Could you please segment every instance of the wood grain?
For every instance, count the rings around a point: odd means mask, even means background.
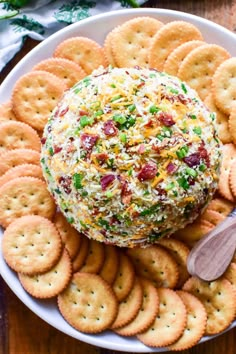
[[[30,311],[12,292],[4,282],[0,278],[0,354],[116,354],[117,352],[94,347],[74,339],[62,333],[50,326]],[[236,32],[236,0],[187,0],[183,1],[177,0],[149,0],[142,7],[164,8],[182,11],[197,15],[206,18],[224,26],[231,30]],[[181,354],[234,354],[236,351],[236,328],[212,340],[185,351],[179,352]],[[22,49],[11,61],[0,74],[0,83],[22,57],[34,47],[38,42],[31,39],[27,39]],[[8,321],[6,315],[6,307],[7,311]]]

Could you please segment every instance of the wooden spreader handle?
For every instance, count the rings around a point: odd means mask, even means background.
[[[189,273],[202,279],[206,281],[210,281],[214,280],[218,278],[224,273],[231,261],[235,251],[236,247],[236,217],[227,217],[226,219],[210,232],[203,237],[193,248],[190,253],[187,260],[187,266]]]

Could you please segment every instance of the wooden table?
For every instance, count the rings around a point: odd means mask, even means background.
[[[115,354],[115,352],[97,348],[81,342],[63,334],[46,323],[29,310],[12,292],[3,281],[0,276],[0,354],[94,354]],[[183,1],[173,0],[149,0],[143,7],[165,8],[187,12],[204,17],[217,23],[231,30],[236,32],[236,0],[187,0]],[[232,354],[236,352],[236,328],[215,339],[186,351],[180,353],[191,354]],[[22,49],[0,74],[0,83],[8,73],[26,53],[32,49],[38,42],[28,39]]]

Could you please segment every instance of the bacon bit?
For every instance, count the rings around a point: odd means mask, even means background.
[[[62,147],[56,146],[54,146],[54,154],[59,153],[62,149]]]
[[[173,96],[168,95],[164,93],[161,94],[161,99],[165,99],[171,102],[172,103],[176,102],[175,101],[175,97]]]
[[[69,194],[71,193],[71,186],[70,188],[72,178],[68,176],[61,176],[59,179],[58,183],[59,181],[59,183],[63,188],[66,193]]]
[[[192,177],[188,178],[188,181],[189,185],[195,185],[195,181],[196,182],[193,178],[190,178]]]
[[[104,153],[100,153],[95,155],[96,159],[100,161],[102,163],[104,163],[108,158],[108,154]]]
[[[184,158],[183,159],[186,164],[190,167],[196,166],[200,164],[200,153],[196,152],[198,153],[193,153],[190,155]]]
[[[151,118],[144,126],[150,128],[148,127],[153,127],[154,126],[154,122]]]
[[[137,88],[140,88],[144,86],[145,84],[145,82],[141,82],[141,83],[137,85]]]
[[[119,224],[121,224],[120,220],[115,216],[113,215],[110,222],[110,225]]]
[[[91,151],[93,148],[95,144],[99,138],[99,136],[97,135],[93,135],[84,133],[82,134],[81,135],[81,144],[83,148],[87,151]]]
[[[207,167],[210,167],[210,161],[208,153],[204,145],[205,145],[203,141],[202,142],[198,149],[200,157],[205,160]]]
[[[170,162],[167,166],[166,169],[168,173],[168,174],[172,174],[176,172],[178,168],[174,163]]]
[[[43,137],[41,139],[41,143],[43,146],[46,142],[46,139],[47,138]]]
[[[115,126],[113,121],[111,120],[109,120],[104,123],[103,128],[105,135],[109,136],[113,136],[117,135],[118,130],[117,129]]]
[[[121,191],[122,203],[126,205],[126,204],[130,204],[132,196],[132,193],[130,189],[129,190],[129,185],[127,181],[122,179],[121,180],[122,189]]]
[[[186,103],[191,102],[191,99],[190,98],[186,98],[183,94],[178,94],[176,97],[178,100],[179,101],[183,104],[188,104]]]
[[[173,126],[175,124],[175,120],[174,122],[172,115],[169,114],[165,112],[161,112],[158,116],[158,118],[161,122],[162,123],[167,127]]]
[[[163,189],[159,187],[158,187],[156,188],[155,188],[159,195],[162,196],[166,196],[167,194],[167,192]]]
[[[141,144],[138,148],[137,152],[140,154],[143,154],[145,151],[145,145],[143,144]]]
[[[152,146],[152,150],[153,150],[158,153],[160,153],[161,150],[160,147],[157,146],[153,144]]]
[[[92,215],[95,216],[99,214],[99,209],[95,207],[93,209]]]
[[[64,115],[68,112],[69,108],[69,106],[66,107],[59,112],[59,115],[60,117]]]
[[[138,173],[137,177],[141,182],[147,180],[153,179],[156,175],[157,171],[157,165],[151,162],[143,166],[140,172]]]
[[[107,188],[115,179],[115,175],[109,174],[104,176],[103,176],[100,181],[101,182],[101,186],[103,191],[107,189]]]
[[[84,116],[88,115],[88,112],[84,110],[80,110],[79,112],[79,116]]]

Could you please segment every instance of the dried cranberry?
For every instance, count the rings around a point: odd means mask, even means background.
[[[174,122],[172,115],[165,112],[161,112],[158,117],[158,118],[161,122],[162,123],[167,127],[173,126],[175,124],[175,120]]]
[[[140,172],[139,172],[137,176],[138,178],[141,182],[147,180],[153,179],[156,176],[157,172],[157,165],[151,162],[143,166]]]
[[[117,131],[118,131],[114,124],[115,123],[111,120],[109,120],[104,123],[103,128],[105,135],[109,136],[113,136],[117,135]]]
[[[173,163],[171,162],[167,165],[166,169],[169,174],[172,174],[177,171],[178,167]]]
[[[103,176],[100,181],[101,182],[101,186],[103,191],[107,189],[107,188],[115,179],[115,175],[109,174],[104,176]]]
[[[186,164],[190,167],[196,166],[200,164],[200,155],[197,151],[197,153],[193,153],[190,155],[184,158],[183,159]]]
[[[44,145],[46,141],[46,139],[47,138],[43,137],[41,139],[41,144]]]
[[[81,134],[81,143],[83,148],[87,151],[91,151],[93,148],[99,137],[98,135],[94,135],[83,133],[85,134]]]
[[[101,163],[105,162],[108,158],[108,154],[104,153],[100,153],[95,155],[96,159],[100,161]]]
[[[71,177],[67,176],[61,176],[59,179],[59,183],[67,194],[70,194],[71,192],[71,179],[72,181]]]
[[[54,146],[54,154],[59,153],[62,149],[62,147],[56,146]]]
[[[203,143],[199,146],[198,150],[201,158],[205,160],[207,167],[211,166],[210,165],[210,161],[208,153],[205,147],[204,146],[204,142],[201,142]]]
[[[189,102],[189,98],[186,98],[183,94],[179,94],[178,96],[177,94],[177,99],[183,104],[187,104]]]
[[[129,204],[131,200],[132,194],[131,190],[130,190],[128,182],[126,180],[122,179],[121,182],[122,186],[121,195],[123,204]]]
[[[59,115],[60,117],[64,115],[68,112],[69,108],[68,106],[66,107],[59,112]]]

